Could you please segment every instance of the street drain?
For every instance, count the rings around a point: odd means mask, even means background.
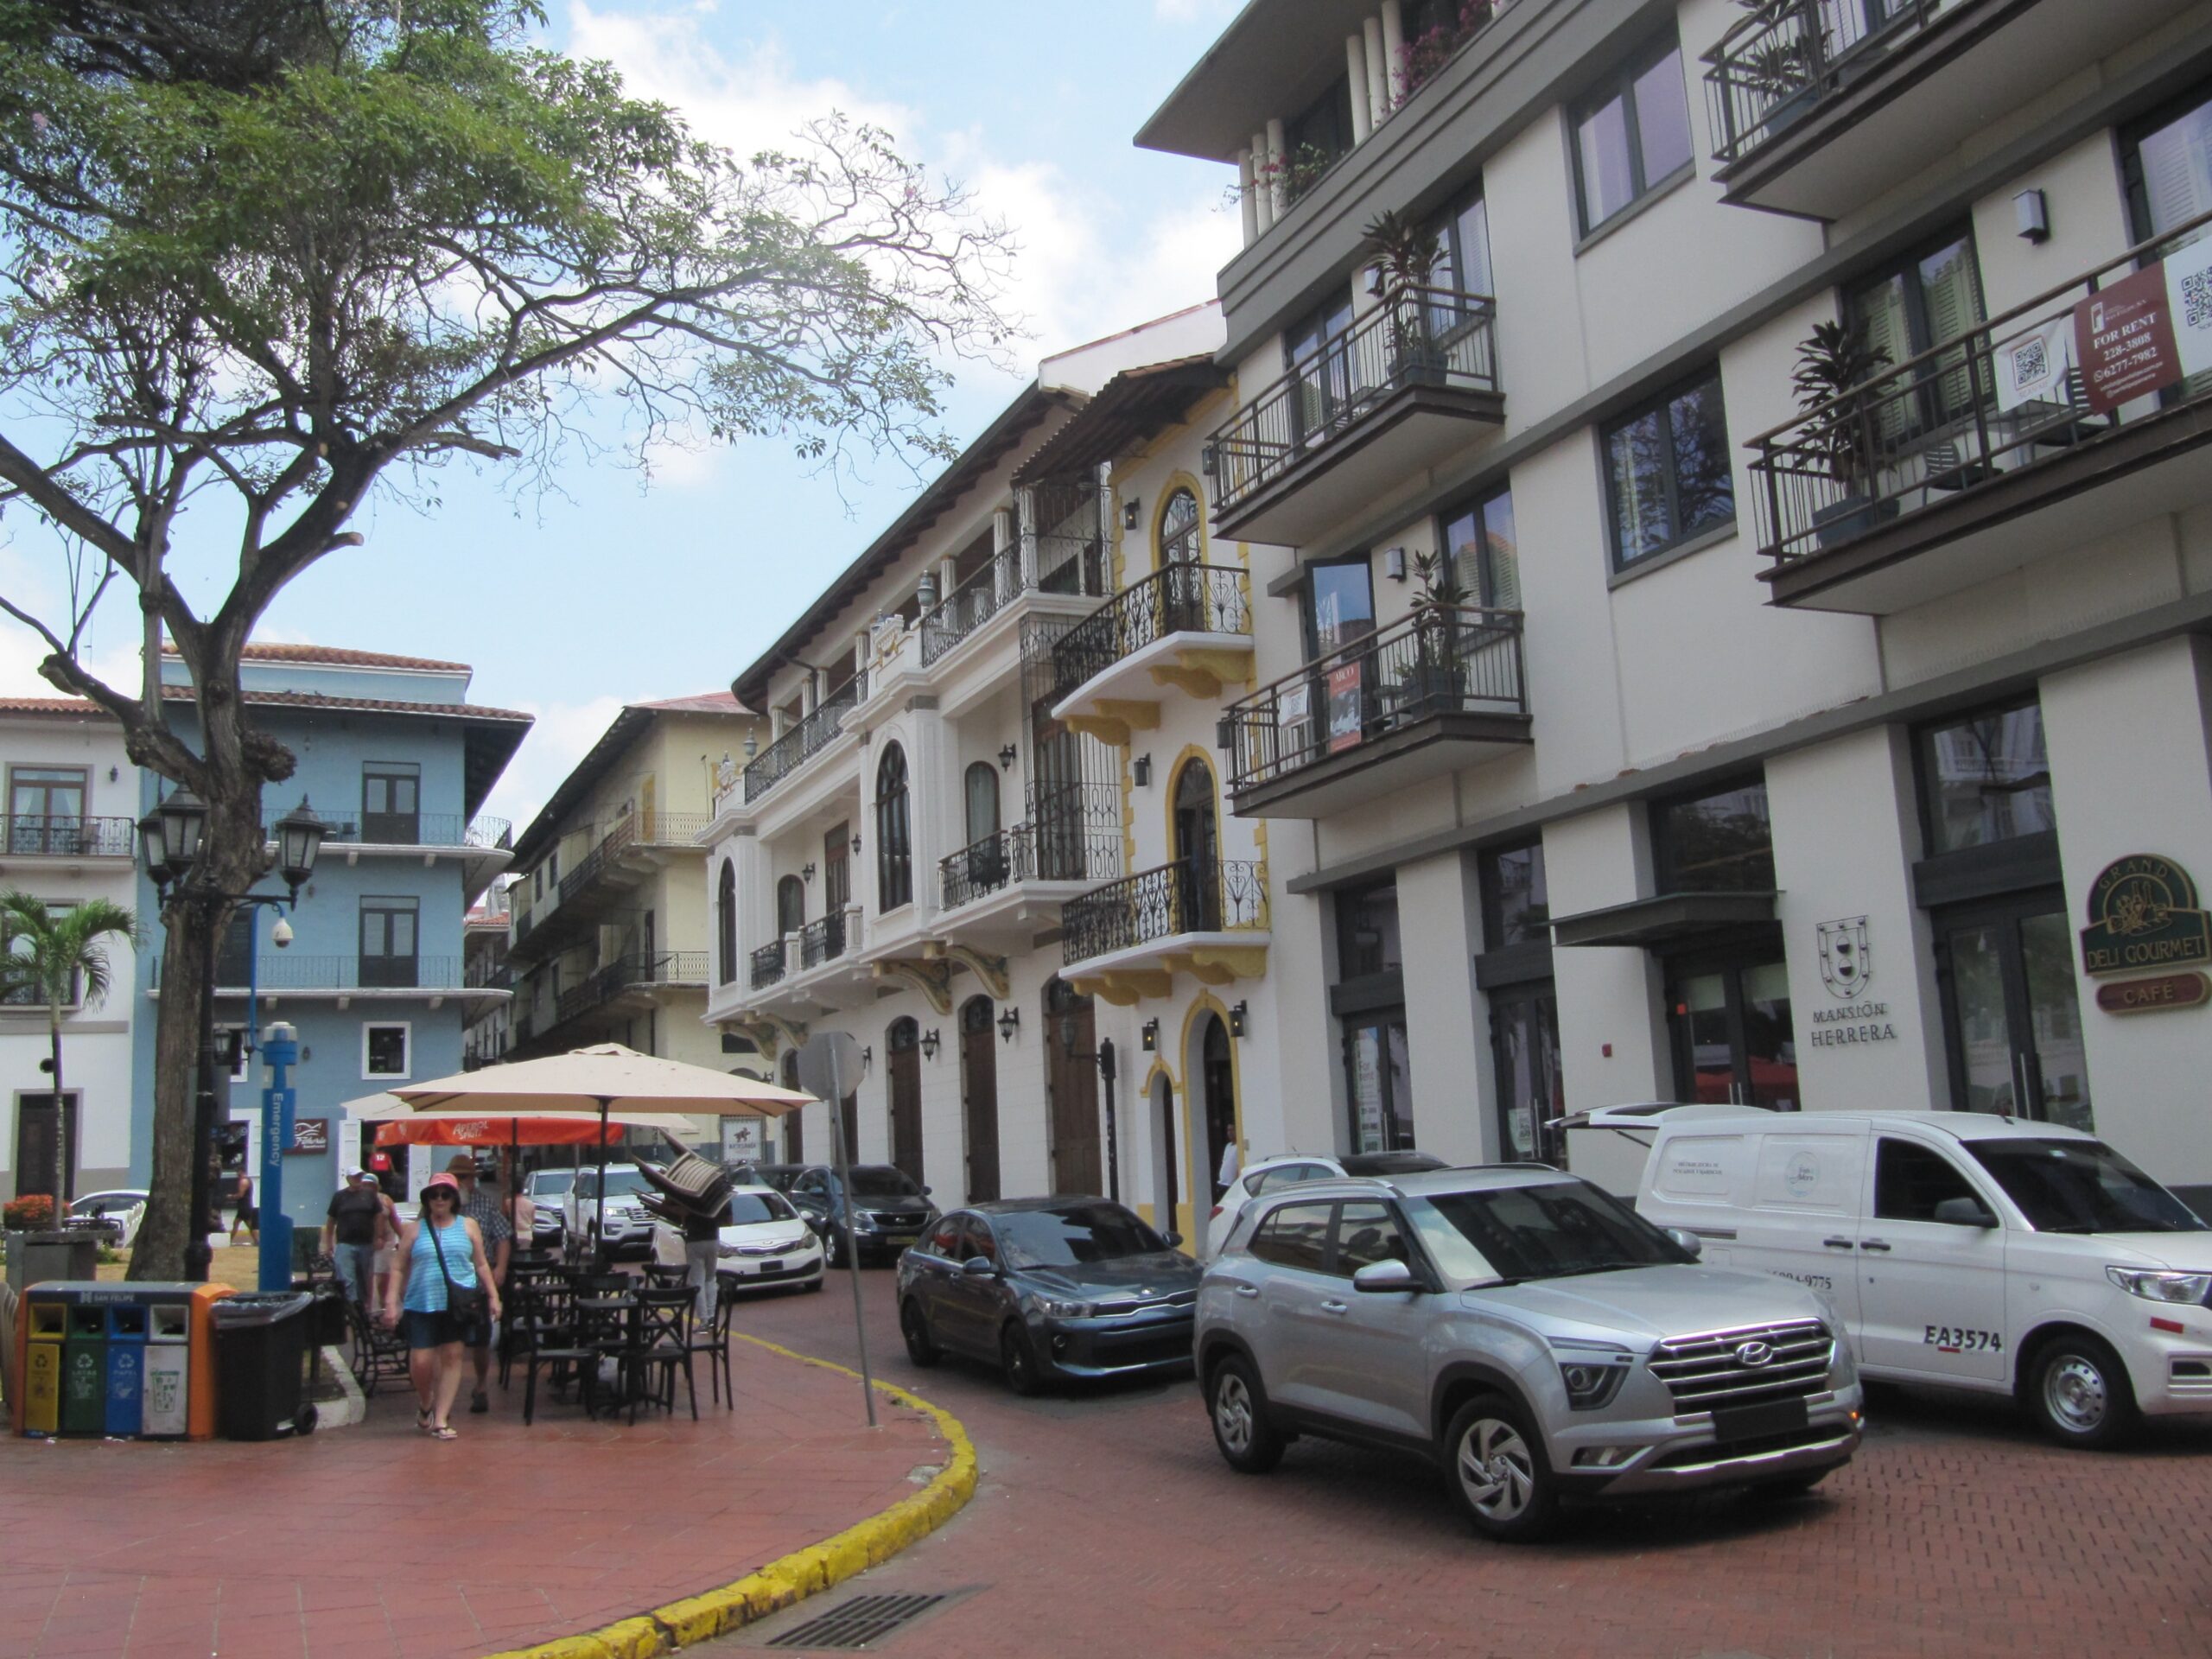
[[[890,1635],[927,1611],[951,1599],[942,1593],[866,1594],[828,1611],[762,1643],[766,1648],[858,1650]]]

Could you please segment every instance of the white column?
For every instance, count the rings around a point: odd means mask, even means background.
[[[1032,591],[1037,588],[1039,578],[1033,491],[1024,487],[1016,495],[1017,525],[1020,550],[1020,590]]]
[[[809,668],[801,689],[801,711],[803,715],[813,713],[818,704],[821,688],[821,679],[817,671]]]
[[[1495,1066],[1489,1062],[1486,1018],[1473,983],[1472,959],[1479,946],[1479,905],[1472,867],[1455,852],[1399,867],[1396,875],[1416,1144],[1454,1163],[1496,1161],[1498,1158]]]
[[[1254,151],[1249,147],[1238,152],[1239,190],[1243,245],[1249,247],[1257,240],[1260,231],[1254,168]]]
[[[1403,33],[1402,0],[1382,0],[1381,21],[1385,55],[1384,72],[1387,105],[1394,108],[1402,94],[1399,82],[1399,70],[1403,59],[1404,36]]]
[[[1363,22],[1366,73],[1364,81],[1365,95],[1370,106],[1371,125],[1380,125],[1390,111],[1388,61],[1384,51],[1382,25],[1379,16],[1370,16]]]
[[[1268,120],[1266,130],[1268,151],[1278,165],[1268,193],[1273,216],[1279,219],[1288,210],[1289,194],[1287,177],[1281,169],[1288,162],[1284,123],[1280,118]]]
[[[1354,143],[1363,143],[1372,131],[1372,115],[1365,95],[1368,76],[1365,46],[1363,34],[1356,33],[1346,37],[1345,48]]]
[[[1257,232],[1263,233],[1272,226],[1276,217],[1275,195],[1271,170],[1277,160],[1266,131],[1254,133],[1250,147],[1255,175],[1255,184],[1251,200],[1255,213]]]

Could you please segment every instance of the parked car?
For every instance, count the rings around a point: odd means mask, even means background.
[[[92,1231],[112,1248],[122,1249],[133,1241],[149,1194],[143,1190],[108,1190],[80,1196],[70,1205],[63,1226]]]
[[[543,1168],[531,1172],[525,1179],[524,1193],[536,1205],[533,1224],[533,1243],[541,1248],[558,1248],[565,1240],[564,1207],[566,1197],[579,1172],[571,1168]]]
[[[1860,1440],[1862,1397],[1850,1355],[1811,1291],[1768,1277],[1700,1266],[1695,1237],[1666,1234],[1592,1184],[1539,1165],[1511,1165],[1297,1185],[1254,1199],[1202,1282],[1196,1321],[1197,1362],[1217,1446],[1233,1469],[1263,1473],[1298,1433],[1418,1450],[1446,1471],[1454,1497],[1478,1531],[1504,1541],[1541,1536],[1569,1501],[1748,1486],[1802,1491],[1850,1459]]]
[[[984,1204],[944,1216],[899,1262],[900,1325],[910,1358],[926,1367],[948,1351],[999,1364],[1016,1393],[1033,1394],[1056,1378],[1120,1376],[1189,1369],[1199,1268],[1177,1249],[1176,1234],[1160,1235],[1122,1205],[1093,1197],[1053,1197]]]
[[[748,1183],[766,1185],[786,1193],[802,1173],[810,1166],[804,1164],[785,1163],[782,1164],[763,1164],[750,1166],[747,1177]]]
[[[2212,1414],[2212,1229],[2172,1193],[2094,1135],[2056,1125],[1977,1113],[1772,1114],[1662,1114],[1636,1202],[1640,1214],[1705,1237],[1708,1258],[1810,1286],[1832,1306],[1866,1377],[1976,1389],[2018,1400],[2048,1435],[2065,1445],[2103,1447],[2123,1438],[2139,1416]]]
[[[639,1200],[653,1191],[640,1172],[632,1165],[609,1165],[606,1172],[605,1227],[608,1261],[617,1261],[629,1255],[651,1256],[654,1220]],[[595,1167],[580,1171],[564,1199],[563,1222],[569,1245],[591,1252],[599,1246],[599,1173]]]
[[[786,1190],[788,1197],[823,1242],[830,1266],[844,1266],[844,1222],[849,1208],[855,1245],[861,1263],[889,1262],[914,1243],[938,1220],[938,1211],[929,1201],[929,1190],[894,1166],[887,1165],[850,1166],[851,1198],[849,1205],[834,1167],[825,1165],[803,1166]]]
[[[817,1236],[783,1193],[755,1183],[734,1188],[730,1195],[730,1217],[718,1234],[718,1271],[734,1275],[745,1290],[794,1287],[818,1292],[823,1281],[824,1253]],[[654,1258],[664,1265],[680,1267],[687,1262],[681,1230],[658,1218],[654,1224]]]
[[[1447,1167],[1443,1159],[1419,1151],[1403,1150],[1333,1156],[1293,1154],[1266,1159],[1243,1171],[1212,1209],[1209,1233],[1213,1244],[1207,1259],[1218,1251],[1219,1242],[1228,1237],[1244,1206],[1258,1195],[1311,1181],[1352,1176],[1389,1176]]]

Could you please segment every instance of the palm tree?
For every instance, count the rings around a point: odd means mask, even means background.
[[[61,1043],[63,1011],[79,999],[88,1007],[102,1002],[113,982],[104,941],[111,935],[135,943],[138,925],[133,912],[104,899],[90,899],[64,906],[51,906],[37,897],[11,889],[0,893],[0,985],[10,998],[42,1001],[48,1013],[55,1124],[53,1225],[59,1230],[65,1211],[69,1152]]]

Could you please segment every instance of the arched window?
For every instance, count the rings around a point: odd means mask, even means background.
[[[908,905],[912,898],[911,830],[907,767],[902,748],[895,743],[887,746],[878,767],[875,809],[879,909],[887,912]]]
[[[777,891],[777,925],[779,939],[790,933],[801,931],[804,925],[804,889],[801,877],[787,874],[779,880]]]
[[[1000,828],[999,771],[988,761],[971,763],[964,774],[964,802],[967,841],[970,845],[996,835]]]
[[[736,981],[738,969],[736,891],[734,861],[722,861],[717,884],[716,918],[720,983],[727,985]]]
[[[1179,914],[1177,931],[1213,931],[1222,927],[1222,874],[1215,788],[1211,768],[1195,755],[1185,762],[1176,775],[1172,798],[1175,852],[1180,872],[1177,898]]]
[[[1160,525],[1160,563],[1163,567],[1170,563],[1195,564],[1199,563],[1203,550],[1199,506],[1195,494],[1188,488],[1178,488],[1168,497]]]

